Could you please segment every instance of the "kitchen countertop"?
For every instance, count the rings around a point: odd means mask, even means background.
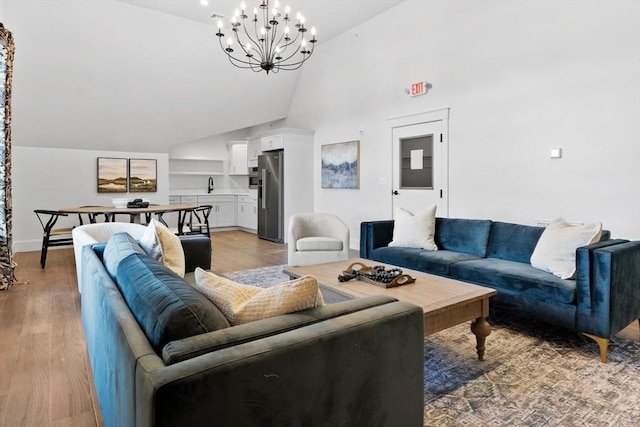
[[[205,190],[169,190],[169,196],[205,196],[209,195],[213,196],[218,195],[231,195],[253,197],[257,197],[257,190],[244,190],[240,189],[238,190],[213,190],[210,194]]]

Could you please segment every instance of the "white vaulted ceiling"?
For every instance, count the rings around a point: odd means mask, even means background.
[[[193,141],[286,117],[301,71],[313,65],[313,56],[300,71],[268,75],[234,68],[220,50],[215,32],[215,23],[208,18],[213,12],[230,16],[240,2],[210,0],[206,7],[196,0],[0,0],[1,21],[13,32],[16,42],[13,97],[13,139],[15,145],[123,151],[166,152],[172,144]],[[290,2],[293,11],[302,11],[309,25],[317,27],[320,41],[315,49],[322,49],[322,42],[353,27],[398,4],[400,0],[366,1],[317,0]],[[260,0],[245,0],[249,8]]]

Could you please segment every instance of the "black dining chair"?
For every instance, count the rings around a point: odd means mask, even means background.
[[[41,210],[39,209],[34,211],[43,229],[43,236],[40,263],[41,268],[45,268],[48,248],[56,246],[67,246],[73,244],[73,239],[71,234],[73,227],[65,228],[54,228],[55,225],[59,218],[68,216],[68,214],[62,212],[50,210]]]
[[[212,205],[202,205],[197,208],[189,213],[190,216],[187,224],[188,226],[188,234],[204,234],[209,235],[210,233],[209,217],[213,207]]]

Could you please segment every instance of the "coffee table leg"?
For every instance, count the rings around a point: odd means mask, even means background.
[[[491,326],[484,317],[480,317],[471,322],[471,330],[476,337],[477,345],[476,347],[479,361],[484,361],[485,345],[486,338],[491,332]]]

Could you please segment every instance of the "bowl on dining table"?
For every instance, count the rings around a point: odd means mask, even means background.
[[[112,198],[111,201],[115,209],[116,208],[125,208],[127,207],[127,203],[132,199],[129,198]]]

